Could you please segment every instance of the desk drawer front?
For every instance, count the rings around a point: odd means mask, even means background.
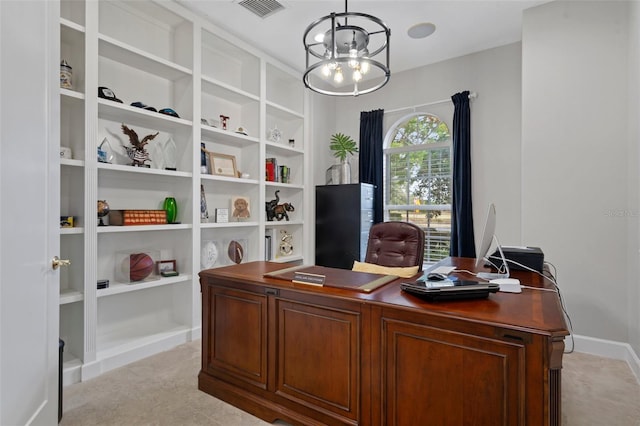
[[[317,407],[322,411],[350,419],[358,419],[358,396],[360,324],[359,313],[315,306],[280,300],[278,304],[277,312],[278,354],[278,373],[276,391],[279,395],[293,402],[310,407]]]
[[[222,372],[226,375],[232,375],[235,379],[257,385],[262,388],[266,387],[267,375],[266,352],[267,318],[266,297],[249,293],[216,287],[211,287],[209,294],[209,303],[211,307],[210,320],[211,327],[208,338],[209,348],[206,369],[217,376]]]
[[[461,425],[465,424],[508,425],[522,424],[524,409],[524,391],[517,383],[524,383],[524,369],[521,361],[524,357],[524,346],[395,320],[385,320],[383,336],[384,360],[383,373],[386,407],[386,425],[444,424]]]

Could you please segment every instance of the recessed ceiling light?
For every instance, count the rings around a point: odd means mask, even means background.
[[[434,33],[437,27],[433,24],[424,22],[426,23],[421,23],[415,24],[409,28],[407,32],[410,37],[416,39],[424,38]]]
[[[320,43],[324,41],[324,33],[319,33],[315,35],[314,40],[319,43]]]

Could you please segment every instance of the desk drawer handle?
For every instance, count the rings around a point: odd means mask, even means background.
[[[279,296],[279,291],[280,290],[271,288],[267,288],[266,287],[265,292],[266,295]]]
[[[513,330],[497,329],[495,333],[497,337],[514,341],[524,344],[531,343],[531,337],[529,334],[518,332]]]

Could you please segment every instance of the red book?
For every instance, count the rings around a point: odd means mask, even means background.
[[[275,167],[273,163],[267,161],[266,164],[266,180],[269,181],[275,181]]]

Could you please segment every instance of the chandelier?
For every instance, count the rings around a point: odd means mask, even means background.
[[[388,82],[390,77],[389,62],[389,50],[390,30],[384,22],[376,17],[366,14],[347,11],[347,0],[345,0],[345,13],[334,12],[315,21],[308,26],[303,37],[306,54],[306,68],[303,78],[304,85],[311,90],[322,94],[336,96],[355,96],[372,92],[381,88]]]

